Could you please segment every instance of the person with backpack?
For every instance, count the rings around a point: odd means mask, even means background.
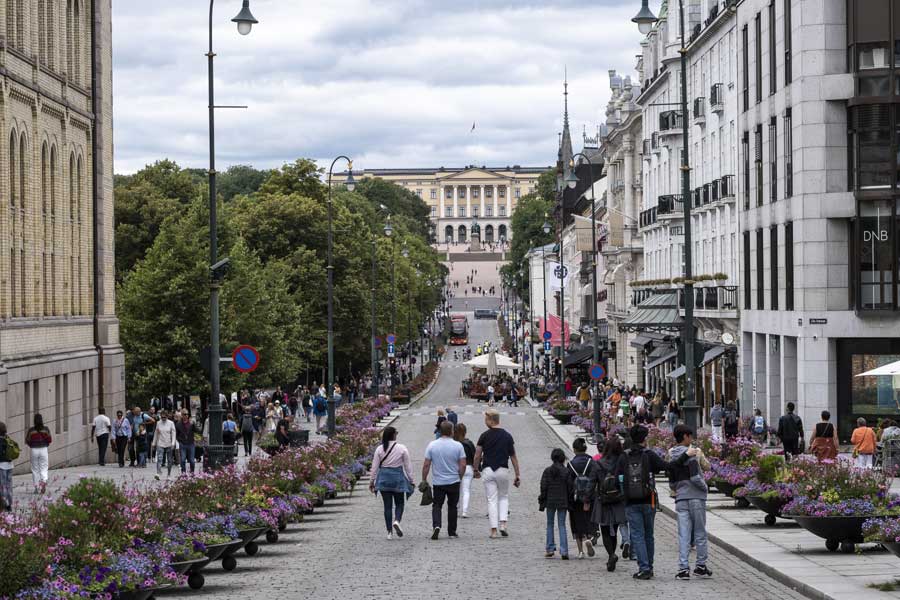
[[[706,528],[706,502],[708,494],[708,488],[703,476],[701,466],[698,457],[688,458],[685,463],[671,470],[669,479],[670,485],[674,488],[678,530],[679,563],[676,579],[682,581],[690,580],[691,576],[689,559],[692,545],[696,547],[696,560],[693,574],[698,577],[709,578],[713,574],[706,565],[708,558],[708,542]],[[678,459],[689,451],[693,441],[694,431],[685,425],[677,425],[673,432],[676,444],[670,451],[669,456],[671,460]]]
[[[787,413],[780,417],[777,430],[777,435],[782,442],[784,449],[785,458],[789,461],[792,457],[802,454],[804,433],[803,426],[801,418],[794,413],[795,407],[794,402],[788,402],[786,406]]]
[[[253,416],[251,408],[249,405],[244,405],[240,423],[240,428],[244,449],[244,456],[248,457],[252,455],[252,447],[254,430],[253,421]]]
[[[632,576],[640,580],[648,580],[653,578],[654,554],[654,523],[658,500],[655,484],[654,474],[680,466],[690,458],[696,456],[698,452],[693,448],[685,452],[673,462],[668,462],[661,458],[652,450],[645,448],[645,443],[649,430],[641,425],[634,425],[630,430],[632,445],[631,449],[620,457],[617,467],[617,475],[622,475],[627,517],[630,531],[631,547],[637,558],[639,571]]]
[[[301,402],[303,410],[307,423],[312,422],[310,417],[312,410],[312,405],[311,396],[309,390],[304,387],[300,392],[301,396]]]
[[[573,492],[569,508],[570,526],[578,548],[578,559],[585,559],[585,551],[590,558],[595,555],[592,538],[598,529],[591,519],[594,497],[594,487],[593,482],[596,465],[587,452],[587,444],[583,438],[576,438],[573,443],[573,449],[575,456],[569,461],[568,472]]]
[[[729,440],[738,436],[740,428],[740,419],[734,403],[733,401],[728,401],[723,417],[723,427],[725,439]]]
[[[321,434],[323,429],[322,422],[327,415],[327,400],[325,394],[324,386],[323,385],[313,400],[313,412],[316,422],[316,433]]]
[[[551,453],[551,464],[543,471],[540,484],[539,510],[546,513],[546,535],[545,558],[553,558],[556,550],[554,526],[558,527],[560,543],[559,547],[561,560],[569,560],[568,549],[568,541],[566,529],[566,515],[573,492],[573,485],[565,464],[565,452],[561,449],[556,447]]]
[[[616,550],[619,530],[623,534],[622,559],[630,558],[630,544],[625,505],[625,500],[621,478],[616,471],[619,460],[623,453],[622,444],[618,436],[613,435],[606,440],[600,457],[593,472],[594,496],[594,504],[591,520],[598,526],[603,545],[608,555],[607,568],[609,572],[615,571],[617,560]]]
[[[13,461],[17,459],[20,453],[18,445],[7,434],[7,428],[5,422],[0,422],[0,511],[12,511],[13,507],[13,482],[12,477]]]
[[[754,415],[751,421],[751,432],[755,441],[761,444],[765,444],[768,437],[768,424],[760,409],[756,408],[754,411]]]
[[[709,414],[712,432],[712,440],[715,442],[720,442],[724,440],[723,435],[723,428],[724,410],[720,399],[717,399]]]

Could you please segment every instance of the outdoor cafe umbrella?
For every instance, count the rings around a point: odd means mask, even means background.
[[[476,368],[489,369],[492,361],[493,361],[497,370],[503,370],[522,369],[521,365],[515,362],[507,356],[493,352],[476,357],[464,363],[465,365]]]
[[[857,375],[855,377],[870,376],[893,376],[900,375],[900,361],[896,361],[876,368]]]

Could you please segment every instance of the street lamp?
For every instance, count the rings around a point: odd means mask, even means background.
[[[591,172],[589,180],[591,193],[591,240],[592,244],[591,255],[591,263],[592,271],[591,275],[592,295],[591,308],[592,334],[592,342],[593,348],[592,357],[594,365],[599,364],[599,325],[597,315],[597,246],[595,198],[593,182],[593,164],[589,157],[580,152],[573,156],[573,162],[576,157],[582,157],[587,163]],[[593,414],[594,440],[598,440],[601,424],[601,401],[596,381],[594,385]],[[572,170],[565,180],[570,189],[574,189],[578,182],[578,178],[573,165]]]
[[[560,301],[559,305],[560,317],[560,349],[558,382],[559,386],[559,398],[565,398],[564,381],[564,362],[566,345],[565,326],[565,302],[564,298],[565,292],[565,274],[563,243],[563,237],[565,225],[565,201],[563,189],[564,181],[562,171],[557,173],[557,191],[559,199],[559,216],[560,220],[558,238],[558,275],[560,287]]]
[[[333,390],[335,380],[334,373],[334,325],[333,321],[334,303],[334,289],[333,278],[334,274],[333,255],[333,198],[332,181],[334,165],[340,160],[345,160],[348,165],[348,175],[343,185],[351,192],[355,187],[355,181],[352,174],[352,159],[342,155],[335,158],[331,164],[328,175],[327,220],[328,231],[327,238],[327,352],[328,384],[326,389],[327,399],[327,431],[329,436],[334,436],[336,424],[335,405]]]
[[[680,41],[681,47],[679,51],[681,72],[680,99],[682,119],[682,182],[684,257],[684,313],[682,339],[684,345],[685,397],[682,407],[686,424],[696,431],[699,424],[699,416],[695,393],[695,336],[693,312],[692,245],[689,143],[687,79],[687,53],[685,38],[684,1],[679,0]],[[647,5],[649,0],[643,0],[641,10],[632,20],[643,34],[648,33],[657,20]]]
[[[546,268],[546,244],[542,244],[542,282],[543,292],[542,290],[543,304],[544,334],[548,331],[547,296],[547,288],[546,281],[547,277]],[[545,220],[543,224],[542,229],[545,235],[549,235],[551,230],[551,226],[545,213]],[[545,366],[544,364],[546,378],[549,378],[550,373],[549,372],[550,358],[545,355]]]
[[[210,351],[209,355],[210,389],[210,398],[208,404],[209,435],[208,454],[208,464],[210,469],[216,468],[226,456],[226,450],[223,446],[222,432],[223,410],[220,399],[220,350],[219,295],[227,268],[228,259],[218,260],[216,175],[215,146],[215,112],[213,30],[214,0],[210,0],[209,17],[208,84],[209,134],[209,213],[210,297]],[[243,35],[249,34],[253,24],[258,22],[249,11],[249,0],[244,0],[242,10],[232,21],[237,23],[239,32]]]
[[[409,274],[407,277],[407,334],[406,339],[407,367],[409,370],[409,375],[412,376],[412,365],[411,361],[412,357],[412,338],[411,315],[411,288],[412,282]],[[404,259],[408,259],[410,255],[409,250],[405,243],[400,253]]]
[[[392,238],[393,230],[389,214],[384,228],[384,232],[387,237],[391,239],[391,330],[391,334],[396,336],[396,303],[395,299],[396,293],[395,264],[395,245],[393,236]],[[393,400],[395,384],[394,379],[394,374],[391,368],[390,355],[388,361],[390,384],[390,390],[391,400]]]

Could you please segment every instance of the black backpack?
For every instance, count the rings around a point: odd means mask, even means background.
[[[624,481],[624,492],[627,500],[637,502],[645,500],[652,497],[655,490],[655,486],[650,471],[647,457],[645,457],[643,449],[638,448],[627,453],[626,458]]]
[[[592,484],[592,479],[586,475],[590,467],[591,462],[589,459],[586,463],[582,473],[580,474],[577,472],[570,462],[569,467],[575,475],[575,489],[574,498],[577,503],[586,501],[590,495]]]
[[[601,504],[615,504],[621,502],[623,497],[622,489],[617,476],[610,470],[601,481],[598,496]]]

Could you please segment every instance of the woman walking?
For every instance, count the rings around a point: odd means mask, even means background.
[[[572,493],[571,483],[565,464],[565,452],[561,449],[556,447],[551,453],[551,464],[543,471],[540,484],[540,494],[538,498],[540,511],[546,511],[546,535],[545,558],[553,558],[556,552],[555,533],[554,528],[558,527],[560,542],[559,547],[562,560],[569,560],[565,517]]]
[[[461,490],[458,511],[462,518],[468,518],[468,508],[470,500],[471,486],[474,475],[473,467],[474,457],[476,449],[474,443],[466,437],[467,433],[467,429],[464,423],[458,423],[454,428],[453,439],[461,443],[464,449],[466,458],[466,470],[461,482]]]
[[[401,524],[406,498],[415,490],[410,455],[405,445],[396,442],[397,436],[397,429],[390,426],[383,429],[382,442],[375,451],[371,468],[369,490],[375,494],[381,492],[384,508],[384,516],[388,540],[392,539],[394,533],[399,538],[404,537]]]
[[[443,408],[437,408],[437,420],[436,425],[434,431],[435,439],[440,439],[440,428],[442,423],[447,419]]]
[[[568,473],[573,494],[572,501],[569,508],[570,526],[578,548],[578,559],[584,559],[586,551],[588,557],[593,557],[595,553],[591,538],[597,532],[597,527],[591,520],[594,498],[592,482],[596,465],[587,452],[587,444],[583,438],[576,438],[573,443],[573,450],[576,454],[569,462]]]
[[[606,439],[601,459],[597,463],[594,471],[595,497],[591,520],[598,525],[604,547],[608,555],[607,570],[611,572],[615,570],[618,559],[616,554],[617,538],[617,530],[621,529],[624,542],[622,555],[626,560],[630,555],[630,549],[625,508],[625,499],[621,484],[616,473],[616,467],[623,452],[622,444],[616,435]]]
[[[812,433],[809,450],[820,462],[827,459],[832,460],[836,458],[838,453],[838,441],[836,431],[834,426],[830,421],[830,412],[826,410],[821,412],[821,421],[817,423]]]
[[[265,428],[267,433],[275,433],[278,420],[277,412],[274,405],[270,402],[269,402],[266,409],[266,417]]]
[[[31,449],[30,462],[35,494],[41,493],[46,487],[48,478],[49,458],[49,446],[52,442],[52,437],[49,429],[44,426],[42,415],[38,413],[34,415],[33,427],[26,432],[25,443]]]
[[[113,434],[115,442],[115,449],[117,456],[119,467],[124,469],[125,463],[125,453],[128,441],[132,435],[131,423],[128,419],[123,417],[123,411],[117,411],[116,419],[113,424]]]
[[[674,429],[675,425],[677,424],[680,417],[681,410],[677,399],[673,397],[669,400],[667,408],[668,412],[668,423],[670,428]]]

